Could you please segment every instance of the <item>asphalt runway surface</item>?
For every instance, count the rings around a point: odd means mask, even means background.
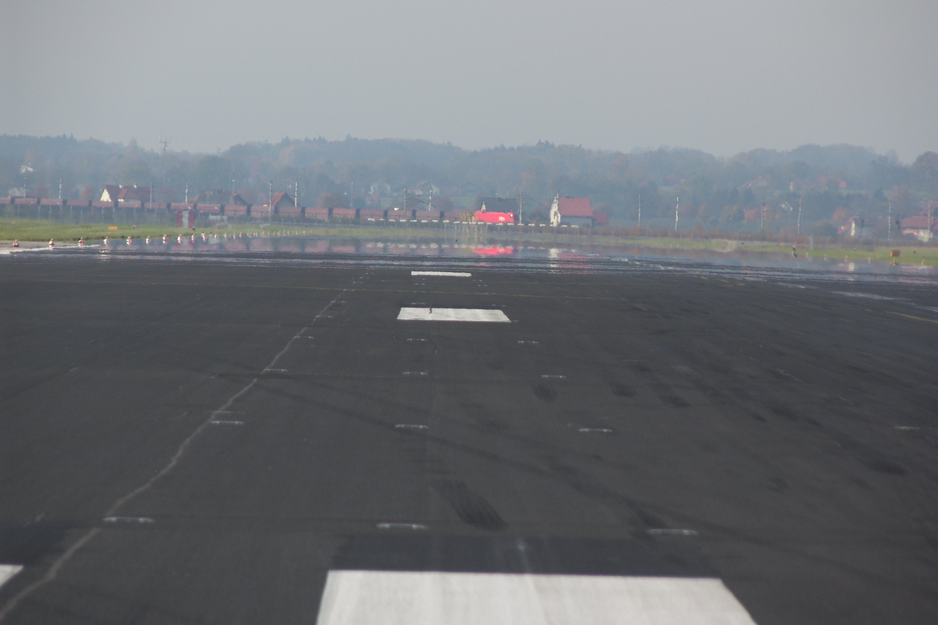
[[[182,260],[89,251],[0,258],[0,566],[0,617],[3,623],[391,623],[436,613],[437,622],[482,622],[446,610],[469,602],[499,622],[755,622],[761,625],[820,623],[938,623],[938,290],[927,280],[838,278],[829,274],[715,269],[707,264],[430,260],[377,257],[227,257]],[[543,620],[506,612],[514,598],[496,589],[518,581],[545,604],[562,595],[568,616],[592,604],[597,610],[572,621],[547,606]],[[398,321],[402,308],[500,310],[509,322]],[[600,614],[604,600],[634,592],[641,610],[648,592],[658,592],[659,617]],[[675,598],[687,588],[722,604],[710,621]],[[415,269],[472,273],[468,276],[411,275]],[[443,612],[419,612],[445,595]],[[661,583],[659,590],[614,585]]]

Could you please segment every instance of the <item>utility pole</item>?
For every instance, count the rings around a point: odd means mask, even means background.
[[[63,182],[61,178],[60,177],[59,184],[59,188],[58,199],[61,200],[62,200],[62,186]]]
[[[149,196],[150,200],[149,202],[151,210],[153,207],[153,182],[151,179],[150,184],[150,189]]]
[[[520,192],[519,214],[519,218],[518,223],[523,226],[523,191]]]
[[[162,158],[163,180],[163,187],[165,187],[167,183],[166,170],[166,154],[167,148],[170,138],[168,137],[164,140],[160,135],[160,142],[162,145]]]
[[[295,186],[294,203],[295,207],[298,207],[298,181],[295,181]]]
[[[272,221],[272,208],[273,210],[272,201],[272,179],[269,183],[269,188],[268,215],[269,221],[273,222]]]
[[[353,203],[354,183],[350,183],[349,207],[350,208],[352,208]]]
[[[765,213],[766,209],[765,198],[763,197],[762,205],[761,218],[761,233],[764,237],[765,231]]]
[[[930,241],[931,236],[932,220],[933,203],[930,202],[928,208],[928,217],[926,225],[926,242]]]
[[[234,195],[235,183],[235,179],[232,179],[231,184],[231,192],[232,196]]]
[[[887,242],[891,241],[892,219],[892,205],[891,200],[888,204],[887,223],[888,221],[887,230]]]
[[[403,209],[406,217],[407,203],[407,199],[408,191],[406,187],[405,186],[404,193]]]
[[[428,207],[428,211],[432,211],[432,189],[429,196]]]
[[[188,204],[188,195],[189,185],[190,184],[186,183],[185,188],[185,203]]]
[[[799,197],[799,209],[797,223],[797,233],[799,237],[801,233],[802,207],[803,209],[803,197]]]
[[[640,193],[639,197],[638,212],[638,227],[641,228],[642,208],[642,196]]]
[[[675,222],[674,229],[675,233],[678,229],[679,213],[679,196],[678,195],[676,199],[675,218]]]

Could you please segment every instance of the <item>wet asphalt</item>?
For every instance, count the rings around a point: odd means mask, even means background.
[[[92,253],[0,258],[0,563],[25,565],[0,591],[3,623],[314,623],[329,569],[416,570],[720,577],[759,625],[798,623],[938,623],[938,293],[932,283],[892,276],[866,281],[823,274],[719,269],[706,265],[551,259],[540,262],[317,257],[305,263],[259,256],[224,262]],[[512,323],[396,321],[401,307],[500,308]],[[417,268],[470,271],[471,278],[410,276]]]

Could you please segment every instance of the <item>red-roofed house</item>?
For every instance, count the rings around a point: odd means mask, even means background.
[[[293,198],[286,192],[277,192],[272,195],[273,212],[277,213],[281,207],[292,209],[296,206]],[[267,202],[262,205],[253,207],[251,212],[253,216],[260,216],[267,217],[270,213],[270,209]],[[292,213],[295,211],[288,211]]]
[[[120,185],[105,185],[104,189],[100,198],[100,201],[105,202],[115,202],[120,191]]]
[[[550,225],[555,226],[566,225],[585,226],[592,227],[594,220],[593,210],[589,198],[576,198],[555,196],[550,211]]]
[[[125,187],[118,185],[106,185],[99,201],[108,202],[117,202],[120,204],[130,201],[149,202],[151,199],[150,187],[139,187],[135,185],[131,187]]]
[[[938,218],[933,217],[929,229],[929,217],[922,215],[905,218],[901,222],[901,227],[903,234],[913,236],[918,239],[926,242],[935,237],[938,230]]]

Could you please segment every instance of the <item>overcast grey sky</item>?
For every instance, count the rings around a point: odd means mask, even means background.
[[[0,0],[0,134],[71,135],[157,147],[160,134],[171,136],[171,148],[213,152],[239,142],[297,137],[421,138],[473,148],[530,144],[541,140],[618,150],[665,145],[698,148],[723,156],[758,147],[789,149],[805,143],[849,143],[897,153],[904,162],[938,146],[938,0],[787,0],[631,1],[477,0],[470,2],[347,0],[343,2],[180,0]]]

